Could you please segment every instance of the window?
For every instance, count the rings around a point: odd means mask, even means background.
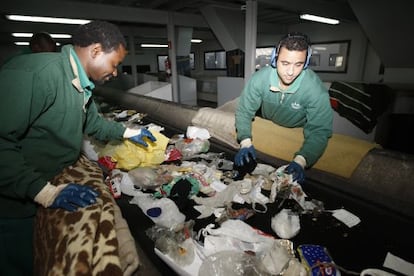
[[[169,56],[167,55],[159,55],[157,56],[158,62],[158,71],[161,72],[165,72],[165,59]],[[189,56],[189,59],[191,70],[194,70],[195,68],[195,55],[192,51]]]
[[[192,51],[192,53],[190,53],[190,64],[191,70],[194,70],[195,68],[195,55]]]
[[[158,62],[158,71],[161,72],[165,72],[165,60],[167,59],[168,55],[159,55],[157,56]]]
[[[226,52],[224,51],[213,51],[209,52],[204,52],[204,69],[207,70],[225,70],[226,68]]]
[[[151,71],[151,69],[150,65],[137,65],[136,68],[136,72],[139,73],[146,73]]]
[[[271,55],[274,49],[274,46],[269,46],[271,47],[260,47],[256,48],[256,59],[255,66],[256,70],[258,70],[266,66],[269,66],[271,61]]]
[[[245,56],[243,51],[239,49],[234,49],[236,50],[231,50],[226,52],[227,62],[227,76],[234,77],[244,77],[244,68],[245,60],[244,56]]]
[[[129,74],[131,75],[132,73],[132,66],[128,65],[123,65],[122,68],[122,73]]]
[[[317,54],[315,53],[311,55],[309,63],[309,66],[313,67],[320,66],[320,54]]]
[[[312,43],[311,47],[312,49],[312,54],[309,66],[311,69],[317,72],[342,73],[346,73],[347,69],[348,60],[350,44],[349,40],[345,41],[339,41],[316,43]]]

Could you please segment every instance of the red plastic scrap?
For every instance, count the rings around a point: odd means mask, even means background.
[[[116,168],[116,162],[114,162],[110,156],[103,156],[98,159],[98,163],[102,166],[108,169],[108,170],[112,170]]]

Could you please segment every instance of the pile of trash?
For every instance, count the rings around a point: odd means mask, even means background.
[[[130,197],[130,203],[138,205],[144,214],[154,222],[154,226],[145,232],[154,242],[157,253],[180,274],[197,275],[340,275],[340,271],[324,246],[312,244],[299,245],[295,250],[291,241],[301,230],[300,216],[305,213],[316,213],[329,212],[339,215],[346,210],[324,210],[323,202],[308,198],[300,184],[292,180],[292,176],[285,172],[285,166],[275,168],[266,164],[258,163],[253,170],[241,177],[233,162],[227,159],[224,153],[210,152],[209,134],[207,130],[189,126],[186,133],[167,137],[163,134],[163,128],[154,124],[142,125],[142,119],[146,115],[127,111],[119,111],[110,114],[109,118],[123,121],[127,127],[146,127],[158,139],[147,148],[126,141],[115,144],[111,143],[103,144],[85,138],[84,151],[90,159],[97,161],[107,174],[106,182],[110,188],[114,197],[118,198],[123,194]],[[276,213],[268,216],[273,233],[265,233],[250,225],[249,221],[254,215],[267,213],[269,205],[277,205]],[[354,220],[353,226],[360,222]]]

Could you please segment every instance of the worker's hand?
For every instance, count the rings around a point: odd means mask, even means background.
[[[78,207],[85,207],[90,205],[96,203],[96,198],[99,193],[89,186],[71,183],[64,187],[56,197],[53,202],[48,208],[59,208],[64,209],[71,212],[77,210]]]
[[[134,142],[142,145],[145,147],[149,146],[148,145],[144,138],[146,138],[155,143],[156,139],[150,131],[145,128],[143,128],[139,130],[138,134],[135,135],[131,137],[129,137],[130,140]]]
[[[252,160],[256,160],[256,152],[254,147],[251,142],[251,139],[247,138],[248,139],[244,139],[241,143],[241,147],[235,157],[235,164],[240,167],[252,161]]]
[[[289,163],[285,170],[286,173],[292,175],[292,179],[293,181],[297,181],[300,185],[301,184],[303,183],[305,179],[305,175],[304,168],[298,163],[294,161],[293,161]]]

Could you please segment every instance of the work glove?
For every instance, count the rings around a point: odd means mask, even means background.
[[[294,161],[291,161],[285,170],[286,173],[292,175],[292,179],[293,181],[297,181],[300,185],[301,184],[304,182],[305,178],[304,168],[298,163]]]
[[[64,209],[71,212],[75,211],[79,207],[85,207],[90,205],[96,203],[96,198],[99,193],[89,186],[72,183],[70,183],[59,192],[53,202],[48,208],[59,208]]]
[[[240,167],[254,160],[256,160],[256,152],[254,147],[251,142],[251,141],[250,137],[246,139],[242,140],[240,149],[236,155],[235,158],[235,164]]]
[[[148,145],[146,141],[144,139],[146,138],[155,143],[156,139],[150,131],[145,128],[141,128],[143,129],[127,129],[124,134],[124,138],[128,138],[128,139],[145,147],[149,146]]]

